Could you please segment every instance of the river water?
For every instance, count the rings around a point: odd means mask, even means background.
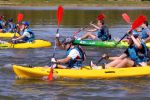
[[[42,66],[46,65],[51,57],[52,57],[54,45],[54,39],[57,28],[56,9],[43,10],[37,9],[36,10],[32,9],[22,10],[16,9],[12,10],[7,8],[8,9],[0,9],[0,15],[5,15],[7,20],[7,18],[14,18],[15,23],[19,12],[24,14],[24,19],[30,22],[32,28],[36,35],[36,39],[42,39],[50,41],[53,45],[49,48],[31,49],[1,49],[0,52],[0,100],[59,100],[63,99],[74,100],[80,100],[84,99],[88,100],[95,99],[104,99],[108,97],[113,97],[114,100],[124,98],[130,98],[149,97],[150,95],[150,78],[128,78],[124,79],[102,80],[95,80],[75,79],[77,80],[71,79],[61,79],[52,81],[52,82],[40,80],[18,80],[15,75],[12,69],[12,65],[15,64],[23,65]],[[110,32],[113,38],[115,38],[123,36],[125,32],[129,29],[130,25],[126,24],[120,15],[125,12],[131,17],[131,22],[135,20],[139,14],[143,14],[150,18],[150,10],[139,10],[141,9],[133,10],[124,10],[118,9],[108,10],[102,9],[104,10],[70,10],[68,9],[64,11],[63,21],[62,20],[59,32],[63,40],[67,36],[72,36],[73,32],[77,31],[80,28],[86,25],[94,19],[100,13],[104,13],[106,16],[105,20],[107,24],[110,28]],[[91,47],[85,47],[87,54],[87,59],[84,63],[84,65],[89,65],[91,60],[93,60],[95,64],[102,54],[106,53],[112,56],[119,55],[125,50],[116,48],[112,49],[107,48]],[[65,51],[57,48],[56,51],[56,58],[61,58],[65,56]],[[82,36],[85,32],[80,32],[77,36]],[[107,63],[107,61],[103,61],[100,63]]]

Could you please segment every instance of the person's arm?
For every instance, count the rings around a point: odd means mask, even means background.
[[[98,30],[95,28],[91,29],[88,29],[85,31],[90,32],[94,32]]]
[[[101,29],[101,28],[91,23],[90,25],[97,29],[97,30]]]
[[[25,34],[23,34],[23,35],[15,39],[12,40],[20,40],[24,38],[25,36]]]
[[[61,59],[57,59],[56,63],[68,63],[71,59],[71,57],[69,56],[65,57],[67,58]]]
[[[150,31],[148,27],[146,28],[145,29],[146,33],[148,36],[149,37],[144,40],[145,43],[149,41],[150,39]]]
[[[60,43],[59,37],[56,37],[56,45],[61,49],[65,49],[61,42]]]
[[[131,37],[135,45],[138,49],[141,49],[142,47],[141,42],[140,42],[137,40],[135,38],[132,34]]]

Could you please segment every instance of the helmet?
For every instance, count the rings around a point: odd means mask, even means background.
[[[25,21],[23,21],[22,24],[26,26],[29,26],[29,22]]]
[[[75,39],[74,37],[69,37],[65,38],[62,42],[62,44],[67,45],[65,44],[73,43]]]
[[[8,20],[9,22],[13,22],[13,18],[9,18]]]

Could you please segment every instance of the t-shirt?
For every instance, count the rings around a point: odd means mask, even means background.
[[[75,50],[77,49],[72,49],[69,54],[68,56],[72,58],[73,59],[77,58],[79,56],[81,58],[79,51]]]
[[[22,34],[29,38],[31,38],[32,37],[30,33],[26,31]]]

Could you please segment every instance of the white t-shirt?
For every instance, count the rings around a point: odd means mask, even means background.
[[[77,49],[72,49],[69,54],[68,57],[72,57],[70,58],[74,59],[78,56],[81,58],[79,51],[75,50]]]

